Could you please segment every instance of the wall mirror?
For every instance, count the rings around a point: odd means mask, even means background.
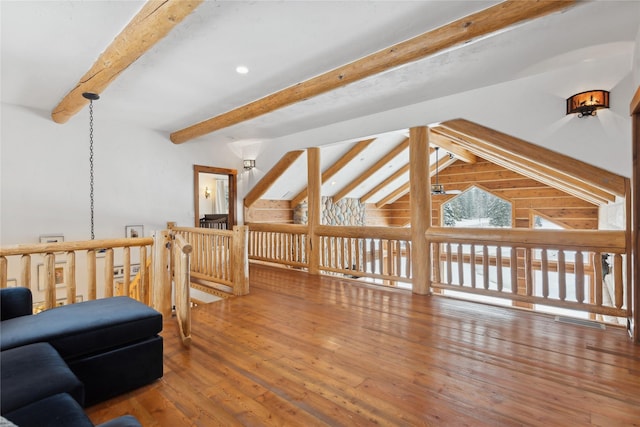
[[[195,227],[200,227],[222,229],[232,229],[236,223],[237,173],[236,169],[230,169],[198,165],[194,165],[194,199]]]

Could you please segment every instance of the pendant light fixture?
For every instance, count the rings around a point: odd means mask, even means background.
[[[446,194],[444,190],[443,184],[439,184],[439,155],[438,157],[439,149],[440,147],[436,146],[435,148],[436,156],[436,179],[435,184],[431,184],[431,194],[434,195],[439,195]]]
[[[436,177],[435,184],[431,184],[431,194],[434,195],[460,194],[462,192],[459,190],[455,190],[445,191],[443,185],[439,183],[439,148],[441,147],[435,146],[436,158]],[[454,159],[453,154],[449,153],[449,158]]]
[[[90,176],[90,232],[91,240],[95,240],[94,227],[94,163],[93,140],[93,101],[99,99],[99,95],[94,93],[85,92],[81,95],[90,101],[89,108],[89,154]]]

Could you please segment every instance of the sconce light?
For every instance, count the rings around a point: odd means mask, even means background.
[[[255,160],[253,159],[245,159],[244,161],[243,159],[243,164],[244,170],[246,170],[247,171],[252,169],[255,168]]]
[[[609,108],[609,92],[604,90],[593,90],[576,94],[567,99],[567,115],[575,113],[578,113],[578,117],[595,116],[598,109],[605,108]]]
[[[205,187],[204,194],[205,198],[209,199],[211,195],[211,191],[208,188],[208,187],[209,186]]]

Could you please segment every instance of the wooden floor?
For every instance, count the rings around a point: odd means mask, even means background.
[[[555,322],[553,317],[437,297],[422,297],[403,291],[362,286],[352,281],[310,276],[304,273],[261,266],[251,266],[251,295],[200,306],[193,311],[193,341],[191,349],[181,347],[174,319],[165,321],[165,375],[161,380],[136,391],[88,409],[89,416],[96,423],[130,412],[146,426],[225,426],[242,425],[337,426],[374,425],[397,426],[521,426],[640,426],[640,346],[631,345],[624,330],[612,328],[604,330]]]

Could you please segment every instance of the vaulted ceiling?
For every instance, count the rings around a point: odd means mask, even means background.
[[[628,56],[640,24],[640,2],[611,1],[603,2],[392,1],[278,2],[222,1],[141,2],[55,0],[51,1],[1,1],[2,103],[27,107],[48,118],[58,115],[60,105],[70,124],[76,120],[74,111],[87,105],[78,94],[85,90],[100,93],[100,118],[108,124],[128,123],[157,131],[169,142],[245,145],[290,135],[367,116],[539,74],[578,61],[592,61],[620,53]],[[352,183],[359,176],[369,175],[340,195],[378,202],[390,193],[374,189],[388,178],[387,187],[399,186],[408,155],[401,151],[381,168],[374,167],[391,147],[399,145],[407,137],[406,124],[401,118],[384,124],[389,132],[375,135],[362,125],[347,131],[353,137],[367,135],[376,141],[358,153],[350,167],[338,170],[322,192],[334,194],[331,182]],[[267,197],[294,198],[305,188],[298,178],[304,155],[292,167],[282,185],[273,187]],[[433,129],[443,148],[470,162],[477,153],[441,127]],[[346,153],[346,148],[337,145],[322,148],[330,165]],[[185,135],[181,132],[210,119],[225,124]],[[569,85],[560,91],[565,97],[578,91]],[[247,75],[235,72],[239,64],[248,67]],[[608,198],[596,188],[589,197]]]

